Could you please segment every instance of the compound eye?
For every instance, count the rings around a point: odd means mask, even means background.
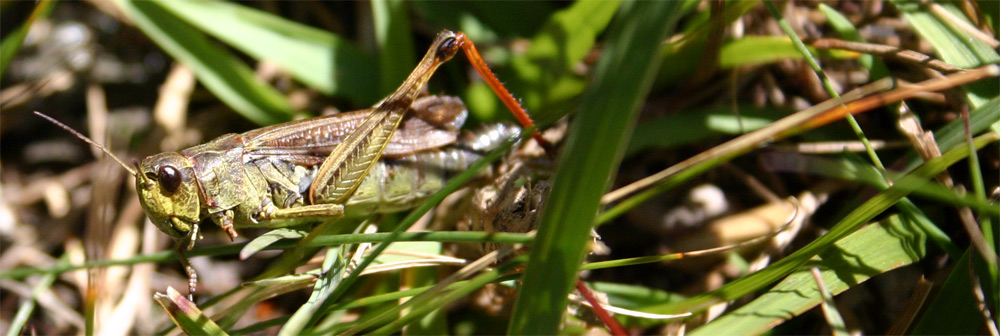
[[[178,170],[171,166],[161,166],[157,171],[157,180],[159,183],[167,192],[171,193],[175,193],[180,186],[181,182],[181,176]]]

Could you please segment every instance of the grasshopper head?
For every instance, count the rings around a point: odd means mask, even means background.
[[[184,156],[175,152],[158,154],[144,159],[138,168],[138,172],[127,165],[104,146],[83,135],[66,125],[36,110],[35,114],[47,120],[84,141],[98,148],[110,156],[126,170],[136,177],[137,189],[142,207],[151,220],[162,232],[179,239],[183,238],[196,227],[200,219],[199,214],[200,209],[198,188],[192,163]]]
[[[200,209],[198,188],[192,163],[184,156],[176,152],[167,152],[145,158],[139,166],[136,176],[136,186],[141,204],[145,212],[158,229],[175,238],[182,238],[196,226],[200,220],[199,213]]]

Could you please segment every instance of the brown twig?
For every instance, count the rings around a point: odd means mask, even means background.
[[[952,73],[965,70],[964,69],[936,59],[918,52],[893,46],[869,43],[854,42],[837,39],[823,38],[805,42],[811,46],[821,49],[837,49],[853,51],[889,58],[930,68],[945,73]]]

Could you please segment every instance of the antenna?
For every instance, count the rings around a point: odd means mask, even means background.
[[[66,125],[38,111],[34,111],[35,114],[58,126],[82,140],[98,148],[107,154],[117,162],[125,169],[134,176],[138,176],[136,171],[128,166],[121,160],[102,145],[92,140]]]

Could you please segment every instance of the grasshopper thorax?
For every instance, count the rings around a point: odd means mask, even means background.
[[[136,177],[136,187],[142,207],[150,219],[159,230],[175,238],[183,238],[200,222],[200,207],[197,183],[193,166],[188,158],[177,152],[166,152],[145,158],[139,165]]]

